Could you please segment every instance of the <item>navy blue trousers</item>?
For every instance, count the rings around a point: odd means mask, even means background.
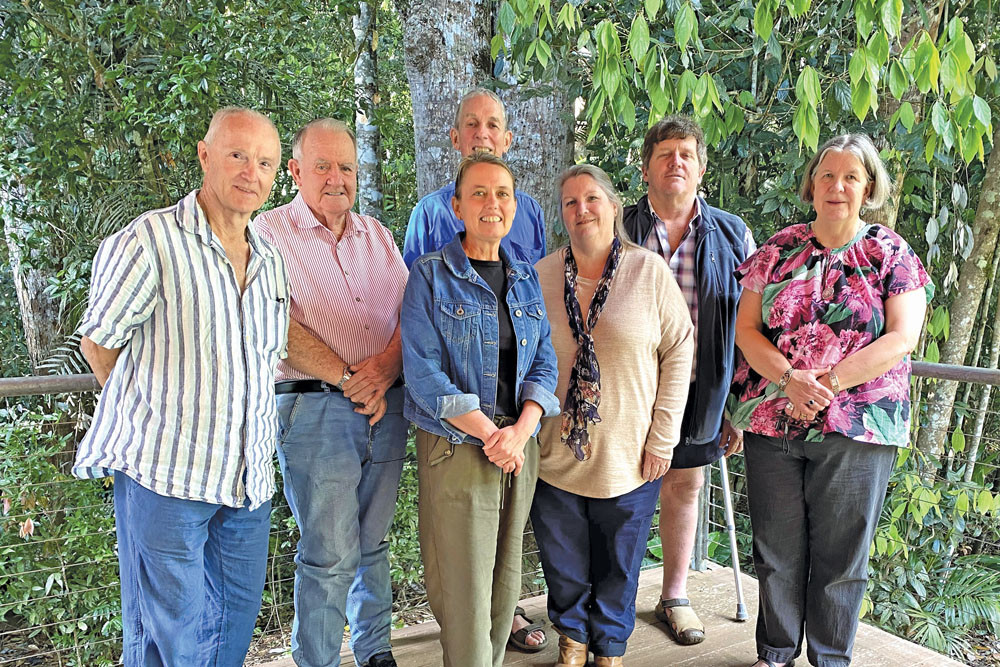
[[[557,631],[578,642],[588,644],[595,656],[623,656],[635,623],[635,604],[639,573],[662,481],[644,484],[635,490],[614,498],[590,498],[563,491],[539,479],[530,515],[548,588],[548,616]]]

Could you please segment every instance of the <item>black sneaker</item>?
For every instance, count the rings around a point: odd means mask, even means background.
[[[380,653],[373,656],[367,661],[363,667],[398,667],[391,651],[386,651],[381,653]]]

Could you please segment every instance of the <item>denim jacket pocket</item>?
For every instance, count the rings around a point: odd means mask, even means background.
[[[440,330],[445,339],[450,342],[461,343],[469,341],[473,336],[475,329],[478,325],[481,308],[480,304],[456,301],[440,301],[439,306],[440,312],[439,316]]]

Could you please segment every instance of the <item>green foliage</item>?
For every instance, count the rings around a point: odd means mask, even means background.
[[[80,648],[67,652],[68,664],[80,666],[114,664],[115,641],[107,641],[120,635],[118,569],[113,550],[114,519],[107,508],[108,490],[99,483],[80,484],[67,475],[72,461],[73,434],[64,427],[66,405],[43,405],[44,412],[24,413],[20,410],[0,410],[5,426],[0,435],[0,502],[4,503],[0,523],[0,621],[7,629],[25,627],[24,635],[7,637],[14,646],[24,641],[60,649]]]

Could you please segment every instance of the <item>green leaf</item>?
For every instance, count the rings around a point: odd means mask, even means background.
[[[991,81],[996,80],[997,76],[997,69],[995,60],[991,56],[987,55],[984,58],[984,70],[988,76]]]
[[[649,28],[643,14],[639,11],[636,15],[632,23],[628,39],[628,47],[633,60],[637,63],[641,62],[647,53],[649,46]]]
[[[881,0],[879,7],[879,11],[882,27],[894,38],[900,34],[901,28],[901,21],[903,9],[903,0]]]
[[[902,97],[908,87],[909,81],[908,77],[903,67],[898,60],[894,60],[889,67],[889,86],[891,94],[898,100]]]
[[[961,139],[961,150],[962,156],[966,163],[970,163],[977,155],[982,156],[983,150],[982,135],[973,128],[969,128],[964,134]]]
[[[931,121],[933,129],[939,136],[943,136],[946,132],[946,127],[950,121],[948,113],[943,104],[939,100],[933,104],[931,115]]]
[[[675,41],[681,51],[685,50],[688,42],[696,32],[697,28],[697,18],[693,9],[690,4],[685,4],[677,13],[675,17],[674,29]]]
[[[938,51],[929,35],[924,31],[921,37],[915,54],[914,75],[919,90],[925,94],[938,85],[938,77],[941,63]]]
[[[623,107],[621,111],[622,120],[630,132],[634,129],[636,120],[636,112],[634,104],[630,96],[622,95],[623,100]]]
[[[491,41],[491,59],[496,60],[498,55],[500,51],[504,46],[505,42],[502,33],[498,33],[494,35]]]
[[[989,128],[991,121],[991,110],[986,101],[982,98],[975,96],[972,103],[973,112],[977,121],[981,124],[983,131],[985,131]]]
[[[696,114],[700,116],[705,116],[711,111],[711,101],[709,97],[708,86],[709,76],[707,72],[698,79],[692,94],[692,105]]]
[[[973,103],[975,95],[965,95],[956,105],[953,113],[953,117],[958,125],[962,127],[966,127],[972,122],[974,112]]]
[[[957,428],[952,432],[951,442],[952,450],[956,453],[964,452],[966,442],[964,434],[962,430]]]
[[[956,496],[955,507],[958,512],[963,515],[967,513],[969,508],[969,498],[967,493],[963,490],[959,490]]]
[[[549,46],[545,41],[539,39],[537,40],[536,56],[543,68],[546,67],[551,57],[551,50]]]
[[[873,62],[878,66],[884,65],[887,62],[889,53],[889,44],[886,32],[883,30],[878,30],[872,37],[868,44],[868,50],[867,52],[869,61]]]
[[[812,67],[807,65],[800,74],[796,83],[796,96],[798,100],[814,107],[818,107],[821,99],[821,93],[819,79],[818,75]]]
[[[865,75],[867,68],[867,56],[865,46],[859,46],[855,51],[851,58],[849,65],[849,71],[851,80],[853,84],[857,84]]]
[[[512,33],[516,19],[515,11],[511,5],[507,0],[502,1],[499,11],[498,16],[500,27],[504,34],[509,35]]]
[[[774,9],[772,5],[772,0],[760,0],[755,10],[754,17],[754,32],[766,43],[769,39],[774,26]]]
[[[662,5],[662,0],[644,0],[644,5],[646,13],[649,17],[649,20],[655,20],[658,13]]]
[[[994,498],[988,489],[982,489],[975,499],[975,509],[980,513],[984,514],[994,510]]]
[[[924,361],[931,363],[937,363],[940,358],[939,348],[937,342],[932,340],[928,344],[924,356]],[[930,162],[929,158],[927,162]]]
[[[949,53],[945,57],[942,63],[940,74],[940,79],[945,92],[957,92],[960,94],[964,89],[964,78],[960,72],[958,62],[953,54]]]
[[[675,108],[680,109],[684,106],[689,94],[697,84],[697,78],[691,70],[685,70],[681,75],[676,89],[675,100]]]
[[[855,15],[857,31],[862,40],[867,40],[872,30],[875,16],[874,7],[869,0],[858,0],[855,4]]]
[[[811,5],[811,0],[786,0],[786,4],[789,6],[790,14],[794,19],[803,16],[809,9]]]
[[[872,107],[873,97],[873,90],[871,85],[866,79],[862,79],[853,87],[852,94],[852,109],[859,120],[863,121]]]

